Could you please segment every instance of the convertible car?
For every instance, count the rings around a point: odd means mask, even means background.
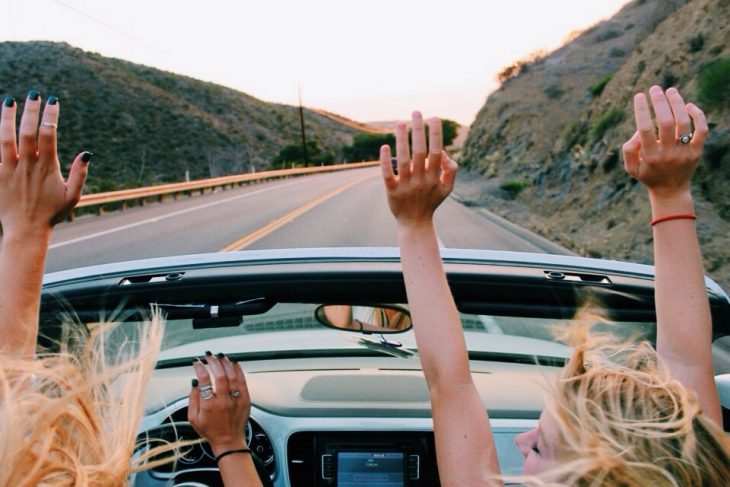
[[[186,421],[187,396],[193,374],[190,362],[208,350],[224,352],[244,365],[253,405],[246,433],[266,486],[339,486],[422,487],[439,485],[427,388],[417,356],[397,249],[352,248],[259,251],[209,254],[111,264],[47,274],[44,282],[41,317],[42,331],[52,338],[59,314],[72,309],[81,324],[88,326],[105,317],[116,317],[131,334],[154,303],[168,316],[163,348],[145,400],[145,416],[140,428],[140,438],[195,438],[195,433]],[[513,442],[515,435],[535,426],[541,409],[544,386],[569,356],[571,350],[555,338],[580,307],[590,306],[608,322],[602,327],[625,338],[654,340],[653,267],[605,260],[521,253],[443,249],[446,272],[463,322],[473,377],[491,417],[503,473],[520,473],[522,459]],[[135,486],[216,486],[222,483],[208,446],[204,442],[187,451],[174,463],[139,473],[129,483]],[[712,310],[718,382],[730,371],[730,302],[726,293],[709,278],[705,283]]]

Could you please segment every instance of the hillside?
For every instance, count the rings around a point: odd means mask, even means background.
[[[193,179],[266,169],[282,147],[300,141],[298,107],[267,103],[232,89],[116,59],[107,58],[63,44],[46,42],[0,43],[0,94],[13,94],[20,102],[30,88],[36,88],[45,97],[51,94],[58,96],[62,106],[59,137],[59,150],[63,161],[69,161],[76,152],[84,149],[93,151],[95,155],[86,193],[184,180],[186,170]],[[311,110],[305,110],[305,125],[308,138],[316,141],[337,160],[344,146],[350,144],[357,129]]]
[[[698,101],[707,114],[712,128],[703,160],[693,182],[698,217],[698,226],[707,272],[726,288],[730,288],[730,106],[729,79],[717,94],[720,101],[707,101],[697,83],[712,62],[730,62],[730,0],[635,0],[610,19],[586,31],[561,48],[516,70],[516,74],[490,95],[471,128],[464,147],[462,163],[467,169],[461,176],[461,196],[468,204],[489,206],[493,210],[587,256],[651,262],[650,213],[643,188],[624,173],[620,153],[622,143],[634,133],[632,99],[635,92],[648,89],[652,84],[678,87],[688,100]]]

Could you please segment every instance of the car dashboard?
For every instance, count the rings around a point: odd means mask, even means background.
[[[422,487],[439,485],[433,430],[427,386],[416,361],[391,357],[358,358],[358,367],[346,358],[288,360],[284,363],[261,361],[244,364],[253,404],[245,437],[260,462],[260,470],[274,486],[305,486],[370,485]],[[557,371],[555,367],[480,361],[472,364],[473,379],[489,411],[502,473],[519,474],[523,459],[514,444],[514,435],[535,427],[542,402],[543,384]],[[187,395],[191,370],[170,368],[158,371],[150,386],[148,401],[169,405],[145,415],[140,436],[168,440],[198,438],[187,422]],[[130,485],[142,487],[181,485],[191,482],[212,487],[222,485],[214,459],[206,443],[191,447],[175,462],[138,473]]]

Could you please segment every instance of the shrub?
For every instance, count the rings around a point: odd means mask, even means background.
[[[529,71],[530,67],[543,61],[547,55],[547,52],[543,50],[539,50],[530,54],[524,58],[520,59],[505,67],[498,73],[496,78],[499,83],[503,83],[524,73]]]
[[[595,97],[599,96],[603,91],[608,83],[614,75],[613,73],[610,73],[601,78],[598,82],[588,88],[590,94]]]
[[[726,57],[722,57],[717,59],[702,69],[699,74],[698,81],[698,100],[709,109],[711,105],[720,105],[730,103],[730,58]]]
[[[679,80],[677,76],[673,72],[667,71],[663,73],[661,85],[664,90],[676,85]]]
[[[621,36],[620,32],[614,29],[609,29],[599,33],[596,37],[596,43],[604,42],[608,40],[616,38]]]
[[[609,56],[614,57],[621,57],[625,55],[626,53],[623,49],[617,48],[612,48],[609,53]]]
[[[704,37],[701,33],[690,38],[688,43],[690,52],[694,53],[699,51],[703,49],[704,45]]]
[[[561,133],[561,137],[568,148],[572,147],[577,144],[584,144],[586,141],[586,137],[588,133],[588,128],[586,122],[582,120],[576,120],[564,128]]]
[[[591,139],[595,141],[601,138],[607,130],[624,120],[625,115],[623,110],[617,107],[614,107],[607,111],[596,120],[591,127],[590,131]]]
[[[452,145],[458,134],[458,130],[460,126],[457,122],[449,119],[442,119],[442,128],[443,146],[446,147]]]
[[[344,157],[347,162],[355,162],[371,160],[375,160],[378,158],[380,147],[387,144],[393,149],[395,144],[395,138],[393,134],[383,134],[359,133],[354,136],[353,144],[344,148]]]
[[[615,168],[618,164],[619,160],[619,153],[618,149],[614,149],[606,156],[602,162],[602,167],[605,172],[609,172]]]
[[[509,193],[510,197],[514,198],[521,192],[525,189],[530,186],[530,183],[526,181],[514,180],[509,180],[500,184],[500,188],[508,193]]]
[[[330,164],[333,160],[333,156],[329,153],[323,151],[317,140],[308,140],[307,144],[306,159],[301,143],[296,143],[290,144],[282,148],[272,163],[272,168],[288,168],[291,164],[295,164],[304,166],[306,160],[309,164],[316,165],[323,163]]]
[[[551,99],[557,99],[561,97],[564,93],[564,90],[557,85],[551,85],[544,90],[545,94]]]

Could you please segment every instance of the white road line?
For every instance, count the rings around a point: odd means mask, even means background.
[[[291,186],[297,184],[301,184],[307,182],[306,180],[299,180],[269,188],[262,189],[236,196],[190,208],[170,213],[160,216],[117,227],[103,231],[56,243],[49,246],[49,250],[102,236],[147,224],[157,222],[191,212],[203,209],[236,200]]]

